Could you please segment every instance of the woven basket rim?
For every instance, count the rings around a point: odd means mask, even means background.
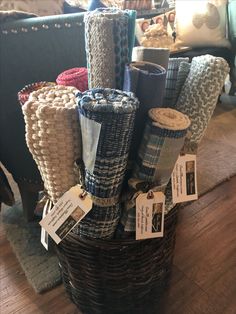
[[[131,239],[112,239],[110,240],[106,239],[102,239],[90,238],[85,236],[81,237],[77,234],[70,232],[65,239],[65,241],[69,241],[76,242],[79,240],[80,243],[86,245],[97,247],[97,246],[105,248],[111,248],[115,246],[121,246],[142,243],[140,242],[156,241],[163,238],[154,238],[141,240]],[[179,206],[177,203],[166,215],[166,219],[169,220],[176,212]],[[63,239],[62,242],[63,244]]]

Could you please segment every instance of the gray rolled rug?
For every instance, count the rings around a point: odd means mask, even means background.
[[[150,62],[156,64],[157,64],[163,67],[167,70],[168,68],[168,64],[170,52],[169,49],[165,48],[154,48],[139,46],[133,48],[132,61],[143,61]]]
[[[129,62],[130,54],[129,40],[129,36],[132,36],[132,31],[130,21],[130,19],[135,19],[135,16],[128,15],[128,11],[124,11],[114,8],[102,8],[86,13],[84,18],[85,24],[85,34],[86,51],[88,71],[89,88],[116,88],[121,89],[123,85],[124,65]],[[133,27],[133,33],[134,31],[134,25]]]
[[[191,122],[190,131],[190,135],[186,140],[184,152],[190,152],[196,150],[204,134],[215,108],[226,77],[230,70],[226,61],[222,58],[209,55],[203,55],[192,59],[190,70],[186,80],[182,88],[176,104],[175,109],[189,116]]]

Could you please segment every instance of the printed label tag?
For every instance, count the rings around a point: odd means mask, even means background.
[[[198,198],[197,188],[196,155],[185,154],[187,155],[179,156],[179,157],[176,163],[171,177],[172,181],[172,193],[173,203],[177,203],[195,200]]]
[[[163,237],[164,231],[164,215],[165,199],[165,195],[161,192],[154,192],[150,191],[147,193],[143,193],[138,196],[136,200],[136,240],[152,238]]]
[[[75,227],[92,208],[92,201],[88,194],[84,193],[84,191],[80,185],[76,185],[66,192],[58,201],[54,206],[48,215],[40,221],[40,225],[44,228],[57,244]]]
[[[44,228],[42,226],[41,229],[41,242],[43,246],[44,246],[47,251],[48,249],[48,234]],[[50,211],[51,206],[50,205],[50,201],[49,198],[46,202],[45,206],[44,206],[42,218],[46,217],[46,216]]]

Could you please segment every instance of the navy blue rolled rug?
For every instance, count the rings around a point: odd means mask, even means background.
[[[130,64],[126,65],[124,79],[124,83],[123,90],[135,93],[140,102],[140,106],[136,114],[134,133],[134,137],[130,157],[131,160],[134,160],[141,140],[145,125],[146,119],[149,109],[162,107],[163,100],[165,89],[166,71],[163,67],[153,63],[145,62],[133,62]]]
[[[86,191],[92,195],[93,203],[93,208],[85,218],[80,223],[77,228],[73,231],[82,235],[98,238],[112,238],[120,216],[120,209],[119,199],[126,169],[133,131],[135,115],[136,110],[138,106],[138,101],[134,94],[112,89],[93,89],[77,95],[83,147],[83,160],[85,168],[85,174],[84,183]]]

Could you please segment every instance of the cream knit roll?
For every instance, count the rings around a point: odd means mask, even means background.
[[[77,90],[73,87],[59,86],[53,87],[46,87],[32,93],[31,94],[28,101],[22,107],[26,125],[26,142],[33,157],[37,164],[47,191],[54,204],[70,187],[77,183],[77,178],[74,172],[74,161],[81,156],[81,135],[75,97]]]

